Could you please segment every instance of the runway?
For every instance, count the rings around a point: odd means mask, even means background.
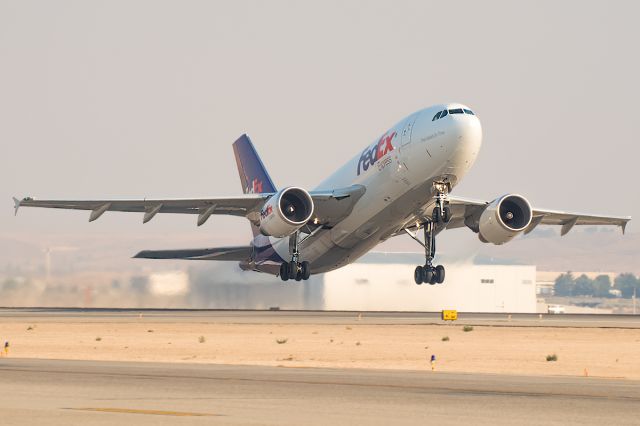
[[[158,322],[169,322],[174,323],[199,321],[213,323],[256,324],[339,324],[349,325],[360,323],[386,325],[419,325],[444,324],[438,312],[375,312],[327,311],[248,310],[135,309],[93,309],[71,308],[0,308],[0,322],[24,318],[33,321],[74,321],[80,318],[87,322],[107,320],[111,322],[124,321],[142,317]],[[609,328],[640,328],[640,315],[621,315],[567,314],[556,315],[548,314],[470,313],[459,313],[456,323],[462,325],[521,327],[586,327]]]
[[[640,413],[640,381],[561,377],[537,377],[406,371],[335,369],[312,369],[211,365],[2,359],[0,363],[0,386],[3,391],[0,400],[1,424],[6,425],[30,425],[35,424],[64,425],[75,424],[110,425],[119,422],[141,425],[186,424],[261,424],[265,425],[312,424],[422,424],[526,425],[541,424],[605,424],[627,425],[638,424]]]

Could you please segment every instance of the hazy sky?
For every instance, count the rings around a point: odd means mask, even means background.
[[[6,205],[0,212],[0,236],[70,233],[105,233],[207,235],[213,243],[245,243],[251,233],[243,219],[215,217],[200,229],[195,226],[196,217],[160,215],[143,227],[142,215],[108,213],[96,223],[87,224],[88,213],[24,209],[14,219],[11,195],[45,198],[174,197],[238,194],[241,189],[230,144],[244,131],[252,138],[276,184],[312,187],[402,117],[431,104],[453,101],[469,104],[481,119],[484,131],[483,149],[475,166],[454,192],[459,195],[491,199],[508,191],[523,194],[537,207],[634,216],[640,220],[639,173],[640,74],[638,2],[347,1],[70,1],[19,1],[0,1],[0,198]]]

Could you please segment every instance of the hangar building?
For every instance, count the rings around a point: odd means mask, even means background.
[[[358,262],[328,273],[323,276],[323,310],[413,311],[439,311],[443,309],[454,309],[464,312],[491,312],[536,313],[536,267],[528,265],[484,265],[449,262],[441,258],[441,262],[446,265],[446,279],[444,284],[429,285],[429,284],[416,285],[413,279],[413,272],[421,257],[414,254],[392,254],[372,253]]]

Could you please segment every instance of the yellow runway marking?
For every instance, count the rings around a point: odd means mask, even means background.
[[[112,413],[135,414],[155,415],[174,416],[216,416],[216,414],[208,413],[181,412],[177,411],[153,410],[136,409],[122,408],[70,408],[71,410],[84,411],[103,412]]]

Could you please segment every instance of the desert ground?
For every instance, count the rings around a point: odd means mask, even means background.
[[[54,359],[197,363],[301,367],[369,368],[432,371],[431,356],[437,357],[434,367],[436,371],[530,375],[558,375],[640,379],[640,328],[563,327],[523,326],[512,327],[476,326],[466,332],[461,324],[371,324],[366,317],[345,324],[319,323],[242,323],[231,320],[208,321],[199,317],[173,322],[135,314],[126,319],[94,319],[88,321],[79,315],[69,318],[4,318],[0,324],[0,340],[10,342],[7,357]],[[557,361],[547,361],[547,356],[556,354]]]

